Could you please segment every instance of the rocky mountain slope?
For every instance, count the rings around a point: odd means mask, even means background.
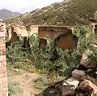
[[[4,20],[9,19],[13,17],[15,17],[21,15],[17,12],[12,12],[8,10],[4,9],[0,10],[0,19]]]
[[[53,25],[68,25],[83,24],[89,24],[91,21],[92,20],[94,19],[94,13],[96,12],[97,8],[97,0],[64,0],[63,2],[51,4],[51,5],[44,7],[41,9],[37,9],[29,13],[25,13],[25,14],[16,18],[12,19],[6,22],[9,23],[13,23],[11,22],[15,21],[15,23],[20,23],[26,26],[30,26],[36,24]]]

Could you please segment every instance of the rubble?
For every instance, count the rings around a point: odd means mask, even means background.
[[[79,84],[79,88],[86,91],[91,92],[93,94],[90,96],[97,96],[97,86],[90,81],[89,80],[85,80],[83,81]]]
[[[64,81],[62,87],[62,96],[72,95],[75,94],[75,91],[79,83],[79,81],[73,78],[69,78],[69,79]]]
[[[95,62],[90,60],[91,59],[83,59],[85,60],[81,60],[80,63],[81,65],[87,68],[87,69],[96,67],[96,63]]]
[[[72,77],[78,80],[80,80],[81,77],[85,76],[85,71],[76,69],[72,72]]]
[[[87,51],[87,52],[83,54],[81,61],[80,59],[80,64],[79,68],[74,70],[74,72],[73,70],[70,77],[68,78],[70,79],[64,80],[62,87],[62,96],[77,96],[75,95],[80,96],[97,96],[97,73],[96,62],[90,60],[88,56],[91,54],[92,54],[92,52],[88,50]]]

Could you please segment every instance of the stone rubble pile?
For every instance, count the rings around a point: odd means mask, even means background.
[[[66,80],[63,81],[62,88],[62,96],[97,96],[97,67],[96,69],[97,65],[96,62],[90,60],[86,54],[86,57],[83,53],[82,59],[81,59],[79,68],[74,70],[73,72],[72,70],[71,77]],[[92,53],[88,51],[88,54]]]

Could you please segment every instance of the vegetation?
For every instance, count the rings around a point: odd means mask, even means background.
[[[35,70],[36,70],[44,75],[35,81],[35,87],[41,90],[43,90],[51,84],[56,80],[58,80],[60,76],[64,77],[68,77],[74,69],[79,67],[81,57],[83,53],[87,50],[93,51],[91,52],[93,53],[89,55],[89,58],[94,61],[97,62],[97,50],[91,46],[91,43],[94,43],[95,37],[88,28],[84,27],[78,27],[77,29],[76,27],[75,33],[79,40],[79,43],[77,48],[75,49],[68,50],[63,50],[54,46],[53,45],[53,39],[51,38],[49,38],[50,43],[49,43],[45,49],[43,49],[39,48],[39,41],[38,37],[31,36],[30,39],[30,43],[31,47],[30,51],[27,49],[25,49],[21,46],[23,46],[23,41],[20,41],[18,42],[14,45],[9,46],[7,49],[7,61],[9,65],[8,64],[9,67],[12,66],[15,68],[19,68],[24,69],[30,72],[32,72]],[[97,0],[71,0],[70,2],[66,2],[56,3],[53,4],[48,6],[41,9],[37,9],[27,14],[22,15],[18,17],[10,19],[5,21],[8,24],[15,23],[22,24],[28,28],[29,29],[31,25],[37,24],[52,25],[85,25],[90,23],[91,22],[90,19],[94,19],[94,14],[97,10]],[[16,90],[18,93],[19,88],[14,84],[10,82],[9,83],[9,96],[16,96]],[[59,88],[55,95],[56,96],[60,96]]]
[[[49,82],[48,81],[47,76],[42,76],[36,80],[35,83],[35,88],[40,89],[38,90],[43,90],[49,86]]]
[[[21,93],[22,90],[20,89],[17,82],[11,83],[13,82],[9,82],[8,87],[8,96],[17,96],[17,93]]]
[[[7,58],[8,64],[12,66],[12,65],[16,68],[21,68],[26,70],[30,72],[33,72],[33,68],[44,75],[46,76],[41,77],[35,81],[36,87],[37,88],[41,90],[45,89],[47,87],[54,82],[57,77],[61,76],[66,77],[70,76],[71,72],[76,68],[78,68],[80,64],[80,60],[82,55],[85,51],[85,50],[89,50],[92,51],[92,55],[91,53],[90,57],[93,61],[97,62],[96,57],[97,59],[97,50],[91,46],[91,43],[93,43],[95,39],[94,40],[94,35],[92,34],[90,29],[85,27],[77,27],[75,31],[76,36],[79,38],[79,43],[77,49],[63,50],[54,46],[53,45],[53,40],[52,38],[48,38],[50,42],[45,49],[39,48],[39,41],[38,37],[34,37],[33,34],[30,39],[31,50],[30,51],[22,47],[23,43],[22,41],[17,42],[13,47],[13,45],[8,47],[7,50]],[[11,94],[16,93],[11,89],[9,88],[10,93],[8,94]],[[54,53],[58,52],[57,53],[57,54]],[[14,95],[9,95],[12,96]],[[57,95],[59,96],[61,95]],[[9,86],[10,88],[10,85]]]
[[[54,25],[74,25],[78,24],[82,25],[89,24],[91,21],[91,19],[94,19],[94,14],[97,10],[97,0],[72,0],[68,2],[67,2],[55,3],[46,7],[45,7],[41,9],[37,9],[31,12],[26,14],[26,12],[24,15],[11,19],[6,21],[6,23],[21,23],[21,21],[23,25],[30,27],[32,25],[38,24],[39,26],[39,24]]]
[[[21,41],[17,42],[14,46],[14,44],[8,47],[7,50],[7,58],[8,62],[12,62],[10,63],[15,64],[15,62],[22,62],[24,60],[25,61],[26,60],[29,53],[28,54],[28,50],[26,50],[21,46],[23,46],[23,42]]]
[[[15,66],[20,67],[18,66],[23,67],[24,63],[26,66],[27,68],[26,69],[32,66],[33,67],[35,67],[40,70],[43,71],[48,74],[51,73],[49,74],[53,73],[64,76],[65,74],[65,77],[67,73],[69,73],[77,67],[78,67],[80,63],[80,59],[82,55],[85,50],[90,48],[90,44],[92,39],[90,40],[89,38],[91,37],[86,38],[86,35],[89,30],[87,28],[87,30],[83,27],[81,28],[77,28],[75,32],[78,38],[79,38],[79,43],[80,41],[79,47],[76,49],[67,50],[63,50],[59,48],[53,46],[53,40],[50,39],[50,42],[46,48],[44,49],[39,48],[39,42],[38,37],[36,37],[32,36],[30,39],[31,50],[30,51],[26,49],[26,50],[22,47],[22,43],[21,41],[14,45],[14,47],[12,46],[8,47],[7,50],[7,58],[8,62],[10,62]],[[32,64],[26,65],[27,63],[25,64],[25,62],[29,62],[28,61]],[[18,65],[18,62],[22,62],[20,64],[22,65]],[[92,36],[91,34],[90,36]]]

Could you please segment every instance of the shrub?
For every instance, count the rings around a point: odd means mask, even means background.
[[[43,49],[39,48],[39,39],[36,35],[36,37],[32,35],[30,39],[30,43],[31,47],[30,54],[29,51],[24,49],[22,46],[23,43],[21,41],[17,43],[14,47],[12,46],[10,46],[7,50],[7,57],[8,61],[10,61],[14,63],[15,62],[24,62],[25,64],[26,59],[32,61],[32,66],[36,67],[37,69],[41,70],[45,73],[49,74],[53,73],[64,76],[65,75],[69,75],[70,72],[79,66],[81,57],[85,50],[87,49],[91,50],[91,48],[90,44],[93,40],[93,35],[91,34],[87,37],[86,35],[91,32],[90,31],[88,28],[82,27],[78,27],[75,31],[75,33],[77,36],[79,40],[79,46],[75,49],[67,50],[63,50],[54,46],[53,41],[54,41],[53,38],[48,38],[49,42],[49,43],[45,49]]]
[[[45,70],[45,73],[49,73],[47,74],[51,73],[50,74],[54,72],[55,73],[61,75],[65,75],[72,70],[77,67],[78,67],[80,61],[81,53],[80,55],[80,50],[77,49],[73,50],[64,50],[57,48],[53,45],[53,39],[49,39],[49,41],[50,41],[48,45],[45,49],[46,50],[39,49],[38,44],[39,42],[37,38],[35,40],[35,37],[32,37],[31,39],[33,42],[31,50],[31,54],[30,58],[31,57],[33,62],[32,66],[34,66],[39,69],[41,70]],[[34,41],[34,39],[36,43],[33,43]],[[56,57],[57,54],[57,59]]]
[[[17,42],[13,45],[9,46],[7,49],[7,62],[12,62],[10,63],[15,64],[15,62],[23,62],[24,59],[24,61],[28,58],[29,52],[29,51],[24,49],[22,46],[23,46],[23,42],[22,41],[18,41],[20,42]]]
[[[93,40],[94,37],[89,28],[83,27],[78,27],[75,31],[75,33],[79,40],[79,44],[78,48],[69,50],[63,50],[54,46],[53,43],[53,39],[51,38],[49,38],[49,42],[50,41],[46,48],[45,49],[45,50],[40,49],[38,48],[39,40],[38,41],[37,37],[33,39],[33,36],[32,38],[33,42],[32,42],[33,44],[31,45],[33,45],[31,49],[32,49],[32,53],[30,57],[32,56],[33,60],[33,66],[34,66],[39,69],[42,70],[47,70],[44,72],[50,73],[50,74],[54,72],[55,73],[61,75],[69,75],[69,73],[72,73],[70,72],[79,66],[81,57],[85,50],[89,49],[90,50],[91,50],[91,46],[90,45]],[[91,34],[88,36],[87,38],[87,34]],[[58,57],[56,60],[56,54]],[[34,41],[35,39],[35,43]],[[57,51],[57,54],[56,53]]]
[[[35,87],[38,89],[43,90],[48,87],[48,82],[47,84],[48,80],[46,76],[43,76],[39,78],[35,81]]]

